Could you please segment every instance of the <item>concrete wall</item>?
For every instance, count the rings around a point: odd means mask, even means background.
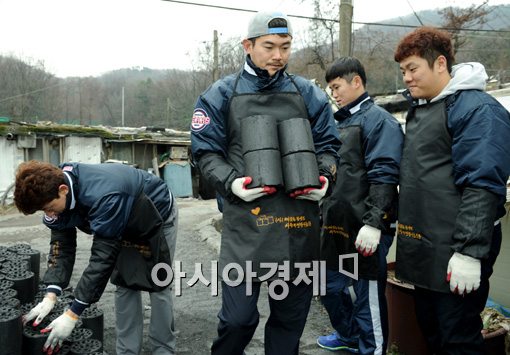
[[[0,150],[1,154],[0,159],[0,199],[4,194],[4,193],[10,185],[14,182],[15,174],[18,164],[24,160],[24,154],[23,149],[17,148],[17,140],[8,140],[4,137],[0,135]]]
[[[496,262],[493,275],[490,280],[490,296],[498,303],[510,309],[510,215],[508,214],[501,219],[503,234],[503,240],[500,253]],[[509,210],[510,204],[507,202],[507,211]]]
[[[96,164],[102,162],[101,158],[102,150],[102,139],[98,137],[79,137],[71,136],[65,138],[64,157],[62,162],[76,162]]]

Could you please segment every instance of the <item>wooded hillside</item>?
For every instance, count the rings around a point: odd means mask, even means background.
[[[205,43],[195,57],[194,70],[186,71],[173,69],[155,70],[148,68],[126,68],[113,71],[98,77],[59,78],[46,70],[43,62],[4,56],[0,56],[0,116],[8,116],[11,120],[28,122],[43,121],[89,125],[99,125],[120,126],[122,117],[122,88],[124,88],[124,126],[156,126],[187,130],[196,98],[212,83],[213,64],[211,43]],[[484,11],[483,16],[477,16],[461,24],[461,28],[482,29],[486,31],[451,31],[458,35],[457,42],[462,45],[457,49],[457,62],[476,61],[484,64],[490,76],[502,83],[510,81],[510,4],[471,10]],[[353,33],[353,55],[358,57],[366,66],[368,78],[368,89],[371,95],[395,92],[403,87],[398,66],[393,60],[393,51],[397,42],[403,34],[413,29],[408,27],[365,25]],[[338,23],[314,22],[310,24],[309,38],[302,39],[303,48],[294,48],[289,67],[289,72],[316,79],[324,87],[323,77],[325,69],[333,60],[338,52]],[[240,45],[240,38],[233,38],[219,44],[219,77],[238,71],[244,60],[244,54]],[[415,15],[388,20],[383,23],[398,25],[420,25],[418,18],[426,25],[444,26],[453,21],[444,12],[422,11]],[[316,16],[331,17],[327,12],[328,4],[335,12],[334,1],[316,0],[319,5]],[[450,15],[463,16],[459,9],[450,9]]]

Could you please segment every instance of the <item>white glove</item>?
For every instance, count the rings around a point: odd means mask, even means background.
[[[381,234],[381,230],[374,227],[368,225],[364,225],[359,231],[355,242],[355,246],[358,252],[364,256],[371,256],[376,250],[380,241]]]
[[[455,252],[449,260],[447,271],[447,280],[450,284],[450,289],[452,292],[460,294],[469,293],[478,289],[480,285],[481,271],[481,265],[480,260],[472,257]]]
[[[297,190],[292,192],[289,196],[299,199],[305,199],[313,201],[320,201],[325,195],[328,189],[329,183],[328,179],[324,176],[320,176],[319,179],[322,185],[320,189],[316,188],[306,188],[302,190]]]
[[[265,195],[275,193],[277,188],[268,186],[253,188],[247,188],[246,186],[252,182],[252,177],[242,177],[234,180],[231,187],[232,192],[237,196],[246,202],[250,202]]]
[[[45,328],[41,330],[41,333],[51,332],[43,347],[43,351],[51,355],[53,352],[57,352],[60,347],[65,339],[70,336],[77,322],[78,318],[76,314],[69,310],[68,310],[60,316],[54,320]]]
[[[50,313],[57,301],[57,297],[55,293],[48,292],[40,303],[39,303],[33,308],[27,314],[22,317],[22,321],[23,325],[35,318],[37,319],[33,322],[33,326],[36,326]]]

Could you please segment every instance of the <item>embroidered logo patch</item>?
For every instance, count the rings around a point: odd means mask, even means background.
[[[191,124],[191,130],[196,132],[200,131],[206,127],[210,123],[210,119],[207,114],[203,109],[195,109],[192,119]]]

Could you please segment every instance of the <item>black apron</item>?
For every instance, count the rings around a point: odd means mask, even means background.
[[[280,189],[275,194],[263,197],[251,202],[224,200],[223,219],[224,224],[222,234],[219,265],[221,273],[227,264],[236,263],[246,272],[246,262],[252,262],[252,268],[259,278],[265,276],[269,269],[260,267],[260,263],[275,263],[282,265],[285,260],[290,263],[289,274],[290,279],[296,278],[298,270],[294,267],[296,262],[310,262],[319,258],[319,207],[317,202],[292,199]],[[252,115],[270,115],[280,122],[287,119],[299,117],[308,119],[308,113],[303,99],[296,86],[297,92],[272,92],[239,94],[236,90],[241,73],[238,75],[230,102],[228,117],[228,152],[227,161],[244,177],[244,165],[242,155],[241,128],[241,120]],[[229,274],[230,280],[237,279],[238,273],[233,269]]]
[[[168,287],[169,283],[165,283],[164,286],[157,285],[153,280],[151,273],[154,266],[159,263],[164,263],[171,267],[171,261],[169,248],[163,230],[163,221],[154,203],[142,192],[134,202],[128,223],[122,236],[121,247],[110,280],[114,285],[120,286],[135,290],[140,290],[152,292],[158,292]],[[169,275],[161,268],[157,275],[159,280],[164,282]]]
[[[446,103],[442,100],[438,102],[414,108],[407,117],[406,134],[400,170],[400,184],[396,264],[396,276],[400,279],[420,287],[435,291],[450,293],[450,289],[446,279],[448,261],[453,254],[452,246],[456,217],[460,205],[461,195],[454,183],[451,147],[452,139],[447,127]]]
[[[354,244],[359,230],[364,224],[362,219],[367,210],[365,200],[369,193],[369,186],[364,159],[364,154],[362,142],[362,126],[357,125],[344,127],[339,129],[341,145],[339,152],[340,159],[337,171],[336,183],[332,194],[324,203],[324,219],[321,243],[321,258],[326,260],[328,269],[339,270],[339,255],[352,254],[358,254],[358,276],[365,279],[377,279],[378,271],[378,249],[373,255],[365,257],[358,253]],[[354,273],[354,258],[347,258],[343,260],[342,269]]]

